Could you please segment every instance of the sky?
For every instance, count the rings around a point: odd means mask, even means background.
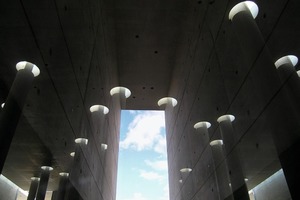
[[[120,142],[120,146],[118,168],[117,191],[117,200],[169,200],[168,181],[168,174],[166,146],[165,123],[164,111],[139,111],[123,110],[121,117]]]

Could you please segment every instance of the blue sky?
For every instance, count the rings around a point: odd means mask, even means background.
[[[165,122],[164,111],[135,111],[123,110],[121,118],[120,143],[117,189],[117,200],[169,200],[168,183],[167,158],[166,150],[165,127]]]

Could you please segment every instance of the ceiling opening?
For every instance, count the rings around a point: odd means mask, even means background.
[[[154,199],[169,200],[168,172],[165,125],[165,120],[164,111],[160,111],[122,110],[121,117],[120,139],[119,148],[118,174],[117,185],[117,200],[149,200]]]

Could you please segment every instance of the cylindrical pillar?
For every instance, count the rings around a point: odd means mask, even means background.
[[[52,167],[48,166],[42,166],[41,169],[42,169],[40,177],[40,181],[36,196],[36,200],[44,200],[45,198],[46,193],[49,179],[50,173],[53,169]]]
[[[56,194],[56,200],[64,200],[65,195],[66,191],[66,187],[68,182],[69,173],[62,172],[59,174],[60,176],[59,186]]]
[[[32,177],[31,179],[31,183],[28,195],[27,200],[34,200],[36,196],[37,190],[39,183],[40,178],[36,177]]]
[[[126,107],[126,99],[130,97],[131,93],[131,92],[128,88],[124,87],[118,87],[120,86],[116,87],[115,87],[110,90],[110,95],[112,96],[114,105],[119,104],[121,109],[125,109]]]
[[[245,55],[245,59],[250,63],[253,63],[257,58],[257,57],[261,52],[264,47],[265,43],[264,38],[263,38],[259,29],[255,21],[255,18],[258,14],[258,6],[254,2],[246,1],[238,4],[232,8],[229,14],[229,18],[232,22],[232,26],[235,32],[236,32],[236,36],[242,48],[241,49]],[[272,63],[270,59],[270,64]]]
[[[106,106],[102,105],[94,105],[90,107],[90,111],[92,116],[93,126],[93,132],[96,134],[103,134],[102,130],[100,130],[104,127],[105,123],[105,114],[106,116],[109,112],[109,110]]]
[[[1,112],[0,119],[0,172],[1,174],[10,146],[11,142],[15,132],[25,101],[28,93],[31,88],[32,83],[34,79],[34,77],[38,76],[40,72],[37,66],[28,62],[25,61],[17,63],[16,67],[18,71],[14,81],[11,87],[4,106]]]
[[[290,105],[295,109],[298,116],[299,116],[300,110],[300,106],[299,101],[300,103],[300,82],[299,77],[295,69],[296,64],[298,63],[298,59],[296,56],[292,55],[288,55],[282,57],[277,60],[274,64],[278,71],[278,73],[282,83],[283,84],[285,85],[284,89]]]
[[[230,186],[230,182],[227,165],[225,161],[225,158],[223,152],[223,141],[221,140],[214,140],[210,142],[210,146],[212,150],[213,157],[215,170],[215,174],[217,182],[220,200],[233,200],[233,196],[232,191]]]
[[[104,132],[105,120],[105,114],[106,116],[109,112],[109,110],[106,106],[100,105],[94,105],[90,107],[90,109],[93,125],[93,133],[99,142],[95,143],[98,144],[102,143],[101,144],[100,149],[101,149],[101,153],[105,152],[106,148],[107,150],[107,144],[106,146],[107,141],[107,137]]]
[[[237,153],[237,149],[235,146],[236,142],[234,130],[232,125],[232,121],[236,118],[232,115],[222,115],[224,116],[220,116],[217,120],[218,121],[221,134],[224,144],[226,156],[226,159],[229,172],[230,181],[234,199],[241,200],[249,200],[248,190],[245,182],[243,172],[238,154]]]
[[[209,140],[209,134],[208,130],[211,126],[212,125],[208,122],[206,121],[202,121],[197,123],[194,125],[194,127],[201,136],[202,141],[204,145],[207,144],[208,144]]]
[[[172,128],[171,125],[172,124],[171,121],[167,121],[172,119],[171,116],[172,112],[177,104],[178,103],[176,99],[172,97],[164,97],[160,99],[159,99],[157,103],[159,107],[162,107],[165,111],[165,119],[166,129],[166,133],[169,133]],[[168,138],[168,137],[172,137],[173,134],[167,134],[167,140],[167,141],[171,141]]]

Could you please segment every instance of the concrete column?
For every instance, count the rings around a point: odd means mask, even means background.
[[[300,178],[300,174],[299,171],[300,165],[298,160],[298,156],[300,152],[300,142],[299,135],[298,132],[281,135],[275,133],[275,144],[281,144],[281,138],[285,138],[289,137],[293,143],[285,150],[283,152],[279,151],[279,157],[282,168],[289,188],[290,194],[293,199],[300,199],[300,195],[298,189],[298,182]],[[290,116],[290,120],[295,118],[296,115],[299,122],[300,116],[300,102],[300,82],[298,73],[295,70],[295,66],[298,62],[298,58],[292,55],[288,55],[281,58],[276,61],[275,64],[279,74],[282,82],[285,84],[284,91],[289,101],[289,105],[293,107],[293,112],[287,112],[286,116]]]
[[[299,77],[295,69],[295,65],[296,66],[298,62],[298,58],[296,56],[292,55],[288,55],[278,59],[274,64],[277,70],[282,83],[283,84],[285,85],[284,89],[290,105],[297,111],[298,118],[299,120],[300,104],[300,82]]]
[[[14,81],[11,87],[0,116],[0,172],[1,174],[10,146],[13,137],[26,99],[27,95],[31,88],[32,83],[34,79],[34,77],[38,76],[40,72],[37,66],[31,63],[25,61],[17,63],[16,67],[18,71]]]
[[[99,139],[99,144],[101,141],[101,147],[100,145],[101,150],[101,154],[102,152],[104,154],[107,149],[108,145],[105,143],[107,143],[107,139],[105,136],[104,130],[105,122],[105,114],[106,116],[109,112],[109,110],[106,106],[100,105],[94,105],[90,107],[90,111],[92,116],[93,126],[93,132]]]
[[[90,107],[90,111],[92,116],[93,126],[93,131],[95,134],[100,133],[98,134],[103,134],[103,128],[105,124],[105,114],[106,116],[109,112],[109,110],[106,106],[100,105],[94,105]]]
[[[31,179],[31,183],[28,195],[27,200],[34,200],[36,196],[37,190],[39,184],[40,178],[36,177],[32,177]]]
[[[213,157],[215,170],[215,174],[217,182],[220,200],[233,200],[233,196],[232,191],[230,186],[230,182],[227,165],[225,159],[223,152],[223,140],[214,140],[210,142],[210,146],[212,150]]]
[[[40,181],[36,196],[36,200],[44,200],[45,198],[46,193],[48,184],[48,180],[49,180],[50,173],[53,169],[52,167],[48,166],[42,166],[41,169],[42,169],[40,177]]]
[[[232,8],[229,14],[229,18],[232,22],[232,27],[236,33],[236,37],[241,45],[241,49],[245,55],[245,59],[250,63],[253,63],[261,52],[264,47],[265,43],[264,38],[263,38],[259,29],[255,21],[255,18],[258,14],[258,6],[254,2],[246,1],[238,4]],[[273,62],[269,56],[270,64]]]
[[[59,174],[60,176],[60,180],[58,189],[56,195],[56,200],[64,200],[65,195],[66,191],[66,187],[68,182],[69,173],[68,173],[63,172]]]
[[[130,97],[131,93],[131,92],[128,88],[122,87],[115,87],[110,90],[110,95],[112,96],[114,105],[119,104],[120,104],[121,109],[125,109],[126,107],[126,99]]]
[[[194,127],[201,136],[202,141],[203,139],[203,144],[208,144],[209,140],[209,134],[208,130],[211,126],[211,124],[210,123],[205,121],[203,121],[196,123],[194,126]]]
[[[232,115],[222,115],[224,116],[220,116],[217,120],[218,121],[221,134],[224,144],[228,169],[229,171],[230,183],[233,193],[233,195],[234,199],[239,200],[249,200],[248,190],[245,182],[243,173],[239,157],[237,152],[237,148],[235,146],[236,142],[237,142],[234,136],[235,134],[234,130],[232,126],[232,122],[236,118]]]

